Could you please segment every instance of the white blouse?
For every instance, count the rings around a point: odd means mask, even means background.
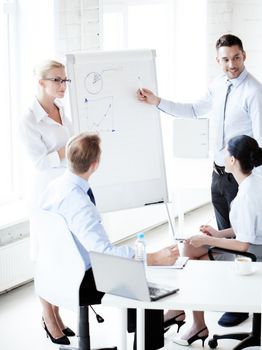
[[[62,125],[50,118],[37,99],[35,99],[21,121],[19,130],[22,143],[25,149],[25,153],[32,163],[33,163],[34,167],[28,175],[28,180],[30,183],[26,184],[28,203],[30,208],[35,207],[43,191],[51,180],[64,173],[66,169],[66,160],[60,160],[57,150],[65,146],[68,140],[73,134],[73,129],[71,123],[65,116],[63,108],[60,101],[55,101],[56,106],[58,107],[62,122]],[[34,177],[30,179],[32,175]]]
[[[20,125],[20,133],[22,142],[30,159],[31,159],[38,170],[45,170],[58,167],[65,166],[60,160],[57,150],[65,146],[69,138],[73,135],[73,131],[71,123],[65,116],[62,105],[57,100],[55,103],[59,110],[62,122],[62,125],[50,118],[36,98],[24,116]]]
[[[233,229],[236,235],[236,239],[242,242],[247,242],[253,244],[262,244],[262,177],[254,174],[251,174],[240,183],[238,193],[234,200],[232,201],[230,215],[230,221]]]

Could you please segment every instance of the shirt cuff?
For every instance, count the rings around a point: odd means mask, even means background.
[[[168,101],[161,98],[160,101],[160,102],[156,107],[160,110],[164,112],[166,112],[166,111],[168,108]]]

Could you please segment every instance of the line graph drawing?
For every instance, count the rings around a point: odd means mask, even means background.
[[[96,100],[90,99],[85,98],[84,102],[85,106],[85,123],[88,131],[99,132],[115,132],[114,120],[113,105],[113,96],[108,96]]]

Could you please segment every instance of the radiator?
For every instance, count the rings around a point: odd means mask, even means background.
[[[3,246],[0,246],[0,293],[7,291],[32,279],[33,277],[33,263],[30,259],[29,254],[29,237],[24,238]]]

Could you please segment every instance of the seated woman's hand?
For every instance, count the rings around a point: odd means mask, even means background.
[[[196,248],[198,248],[204,245],[208,244],[208,238],[206,234],[198,234],[200,235],[196,235],[187,240],[187,243],[195,247]]]
[[[200,231],[205,234],[210,236],[214,236],[214,237],[218,236],[218,230],[214,229],[212,226],[208,225],[201,225],[200,227]]]

